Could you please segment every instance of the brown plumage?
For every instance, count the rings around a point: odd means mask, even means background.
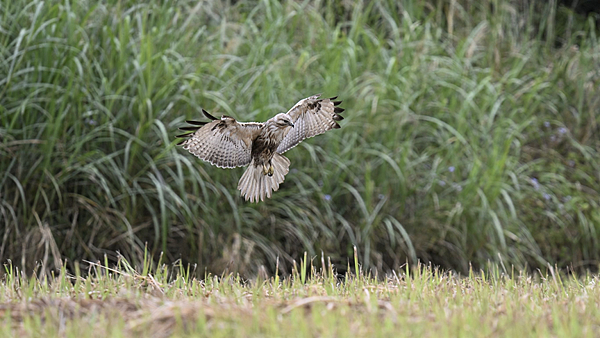
[[[289,170],[290,161],[281,154],[294,147],[304,139],[318,135],[335,128],[340,128],[336,121],[344,119],[340,114],[345,110],[337,107],[342,101],[334,101],[336,97],[328,99],[319,99],[319,94],[300,101],[286,113],[280,113],[263,123],[252,122],[244,123],[237,122],[234,118],[225,115],[218,119],[203,110],[203,114],[212,122],[186,121],[195,127],[183,127],[179,129],[189,132],[178,136],[186,139],[178,144],[199,158],[219,167],[228,168],[249,165],[239,181],[238,188],[245,199],[255,203],[271,197],[273,191],[277,191]]]

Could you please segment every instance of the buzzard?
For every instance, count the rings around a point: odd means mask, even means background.
[[[202,109],[202,112],[211,122],[187,121],[191,126],[179,128],[189,132],[175,137],[186,139],[178,144],[199,158],[221,168],[230,168],[249,165],[238,183],[238,188],[245,200],[252,202],[264,201],[265,197],[270,198],[273,191],[277,191],[289,169],[290,161],[282,154],[299,144],[303,140],[340,127],[337,122],[344,118],[340,115],[344,110],[338,106],[342,101],[334,101],[337,97],[321,99],[319,94],[301,100],[286,113],[280,113],[263,123],[253,122],[237,122],[234,118],[223,115],[219,120]]]

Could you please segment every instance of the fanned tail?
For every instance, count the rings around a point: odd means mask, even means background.
[[[279,185],[284,181],[285,176],[289,171],[290,160],[276,152],[271,162],[275,171],[272,176],[264,175],[262,165],[255,165],[254,161],[251,162],[239,181],[238,188],[241,192],[241,195],[248,201],[253,202],[264,201],[265,198],[270,198],[273,191],[277,191],[279,189]]]

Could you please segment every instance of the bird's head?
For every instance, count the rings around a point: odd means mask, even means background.
[[[285,113],[278,113],[273,119],[273,124],[278,127],[282,129],[286,129],[288,127],[294,127],[294,124],[293,124],[289,115]]]

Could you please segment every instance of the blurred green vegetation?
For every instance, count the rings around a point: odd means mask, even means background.
[[[485,0],[373,1],[132,1],[53,1],[3,0],[0,9],[0,261],[11,260],[23,269],[59,269],[62,261],[95,260],[105,255],[114,262],[119,252],[133,262],[143,261],[145,245],[156,258],[163,251],[165,260],[199,263],[199,271],[237,271],[246,276],[273,269],[279,256],[279,269],[287,272],[305,249],[311,256],[325,254],[343,271],[355,244],[363,266],[384,271],[419,260],[464,272],[491,262],[531,269],[552,265],[595,270],[600,258],[600,158],[599,116],[600,48],[596,21],[550,2]],[[345,111],[341,129],[307,141],[285,155],[292,161],[290,174],[273,198],[261,204],[245,204],[235,187],[243,169],[225,170],[212,167],[175,146],[177,129],[185,119],[199,119],[203,107],[215,115],[226,114],[243,121],[263,121],[315,92],[342,98]]]

